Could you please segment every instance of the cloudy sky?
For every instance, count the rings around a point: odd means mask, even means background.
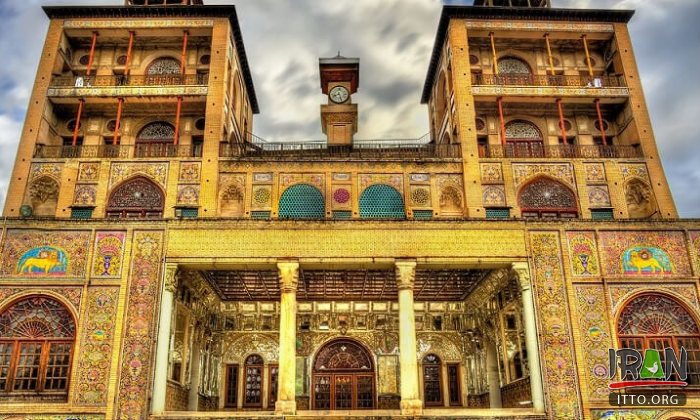
[[[360,104],[360,131],[357,138],[417,138],[429,131],[426,107],[420,104],[420,96],[442,4],[441,0],[206,0],[206,4],[236,4],[261,110],[255,121],[255,133],[268,140],[321,139],[319,104],[323,102],[318,80],[318,57],[335,55],[339,49],[344,56],[361,57],[361,87],[353,99]],[[630,28],[660,151],[681,217],[700,217],[700,77],[697,72],[700,67],[700,2],[693,0],[552,0],[556,7],[585,7],[637,9]],[[40,9],[40,5],[121,5],[123,0],[0,0],[0,25],[3,29],[0,39],[0,56],[4,58],[0,71],[0,178],[0,202],[4,201],[5,192],[48,21]]]

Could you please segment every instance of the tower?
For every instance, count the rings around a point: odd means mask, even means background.
[[[339,52],[336,57],[319,59],[320,78],[322,92],[328,96],[328,104],[321,105],[321,117],[323,133],[327,135],[327,145],[350,145],[357,130],[358,106],[351,101],[351,95],[355,93],[359,86],[359,59],[342,57]]]

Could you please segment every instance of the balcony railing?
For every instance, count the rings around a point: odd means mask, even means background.
[[[299,159],[354,158],[360,159],[369,158],[377,159],[434,158],[438,159],[447,158],[461,158],[460,144],[448,144],[418,143],[414,140],[377,140],[375,141],[356,141],[351,145],[334,146],[321,142],[248,142],[243,145],[222,143],[220,149],[220,156],[232,158]]]
[[[620,76],[598,76],[594,77],[570,75],[544,75],[522,74],[507,74],[499,75],[472,73],[472,84],[476,86],[482,85],[491,86],[506,85],[513,86],[568,87],[579,88],[584,87],[597,88],[620,87],[626,87],[624,77]]]
[[[34,154],[34,158],[58,159],[62,158],[137,158],[188,157],[201,157],[202,153],[202,149],[201,145],[179,145],[159,143],[146,143],[134,145],[96,145],[60,146],[36,144]]]
[[[480,147],[479,152],[481,158],[543,158],[566,159],[609,158],[643,158],[642,149],[634,146],[600,145],[545,145],[534,143],[524,143],[520,143],[501,145],[489,145]]]
[[[192,74],[188,75],[131,75],[127,76],[121,75],[77,76],[58,76],[53,78],[50,86],[54,88],[88,88],[111,87],[132,87],[155,86],[184,86],[186,85],[199,86],[208,84],[208,74]]]

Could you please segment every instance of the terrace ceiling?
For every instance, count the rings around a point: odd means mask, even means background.
[[[394,270],[361,269],[353,270],[312,270],[300,269],[297,296],[298,301],[351,300],[398,300],[398,295]],[[214,288],[223,301],[278,301],[280,297],[278,274],[276,270],[214,270],[201,273]],[[414,300],[419,301],[460,301],[465,299],[491,270],[449,269],[417,269],[414,287]]]

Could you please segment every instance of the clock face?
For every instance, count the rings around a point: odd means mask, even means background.
[[[335,103],[342,103],[347,100],[349,96],[349,92],[345,87],[341,86],[335,86],[330,90],[329,95],[330,99]]]

